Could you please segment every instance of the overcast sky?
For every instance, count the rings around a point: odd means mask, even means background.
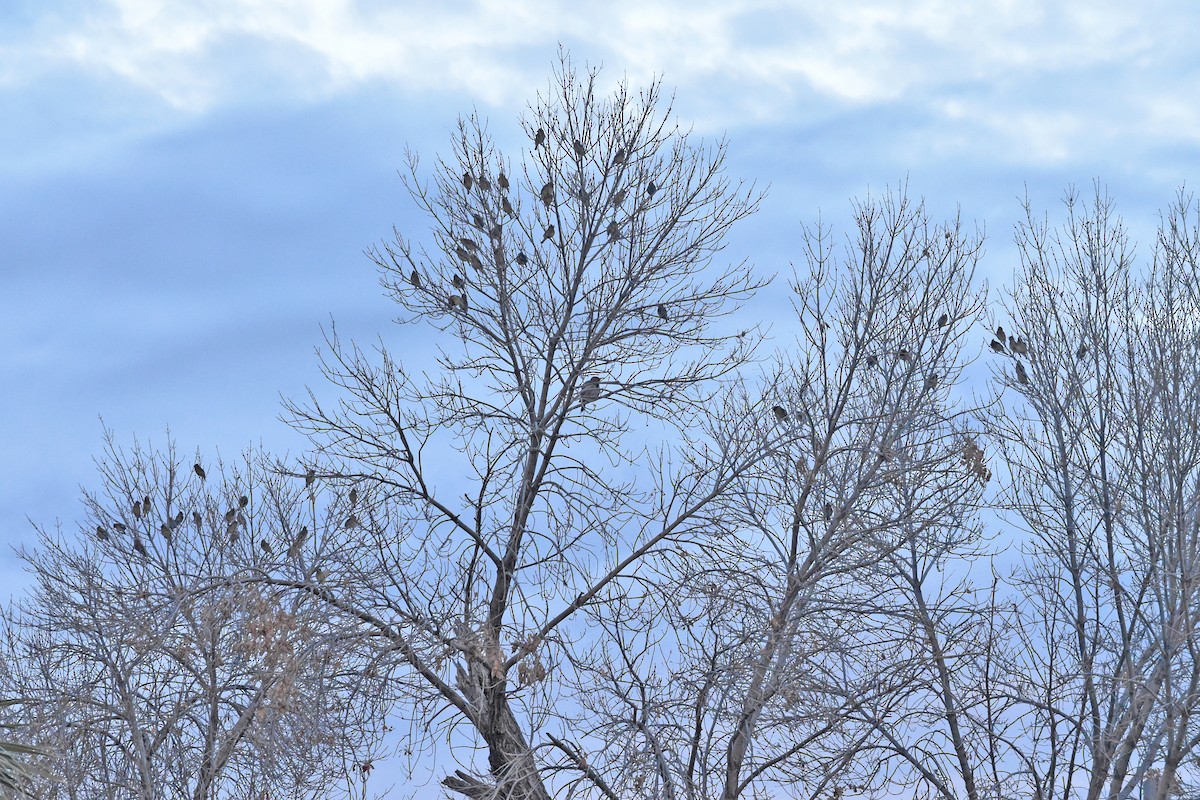
[[[304,443],[277,420],[280,398],[319,383],[313,349],[331,318],[348,337],[385,335],[398,353],[414,332],[395,329],[363,249],[389,236],[393,225],[420,240],[423,230],[396,177],[407,145],[428,157],[446,151],[457,113],[478,109],[503,148],[527,147],[516,121],[527,100],[545,86],[560,43],[613,80],[626,75],[635,86],[659,74],[677,91],[676,112],[702,136],[729,135],[732,173],[771,185],[763,211],[736,231],[727,254],[773,274],[799,256],[799,225],[817,218],[843,226],[851,199],[906,179],[939,218],[960,212],[988,230],[984,277],[995,288],[1010,280],[1012,228],[1024,193],[1053,213],[1066,184],[1105,181],[1146,253],[1157,212],[1200,168],[1200,6],[1186,0],[1048,2],[1044,0],[767,2],[621,0],[601,2],[314,0],[0,0],[0,415],[0,542],[30,540],[30,521],[75,529],[80,485],[96,485],[91,458],[101,450],[102,421],[126,444],[137,437],[161,444],[169,427],[186,455],[197,447],[232,455],[252,443],[295,453]],[[0,558],[0,578],[10,590],[22,581],[8,552]],[[770,318],[776,308],[767,302],[750,310]]]

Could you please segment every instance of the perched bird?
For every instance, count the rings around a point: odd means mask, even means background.
[[[409,276],[409,281],[411,285],[415,288],[420,288],[421,284],[420,275],[418,271],[415,268]]]
[[[478,243],[472,239],[465,237],[460,239],[461,245],[471,251],[477,251],[479,248]]]
[[[356,504],[359,496],[357,488],[352,488],[349,497],[349,501],[352,506]]]
[[[789,415],[788,411],[779,405],[774,405],[771,409],[777,421],[783,421],[787,419]]]
[[[260,547],[266,555],[270,556],[274,553],[268,541],[264,538],[259,540]]]
[[[503,229],[502,224],[498,223],[488,230],[489,237],[493,239],[500,239],[503,233]]]
[[[113,523],[113,527],[117,532],[122,533],[127,530],[126,526],[120,522]]]
[[[514,259],[517,264],[523,266],[527,265],[528,261],[527,256],[523,252],[519,252],[515,259]]]
[[[1028,376],[1023,364],[1019,361],[1017,361],[1015,366],[1016,376],[1019,383],[1023,385],[1028,385]]]
[[[478,270],[483,270],[483,265],[481,260],[476,254],[471,254],[468,261],[471,266]]]
[[[600,376],[593,376],[583,383],[580,393],[581,405],[585,410],[588,404],[599,399],[600,395]]]
[[[546,135],[543,128],[538,128],[535,134],[534,140],[534,144],[535,148],[540,147],[545,141]]]
[[[170,540],[172,530],[170,525],[167,523],[163,523],[160,527],[160,533],[164,539]]]
[[[235,521],[228,524],[226,531],[231,544],[235,544],[238,538],[238,525]]]
[[[1007,343],[1007,338],[1004,330],[1002,326],[998,326],[995,335],[997,340],[1003,344]]]
[[[511,216],[515,216],[515,212],[507,196],[501,198],[501,205],[503,212]]]
[[[1021,355],[1028,355],[1028,347],[1025,341],[1016,337],[1010,338],[1009,343],[1014,354]]]
[[[245,495],[239,496],[239,508],[243,509],[247,507],[249,503],[249,498]]]
[[[196,475],[202,480],[206,480],[206,475],[205,471],[199,463],[195,463],[193,468]]]
[[[657,314],[661,320],[668,320],[668,314],[667,309],[665,305],[660,303],[657,307]]]
[[[467,311],[468,305],[465,295],[451,295],[448,299],[449,307],[453,310]]]
[[[949,317],[947,313],[942,313],[937,320],[937,327],[941,328],[947,325],[949,321]]]
[[[607,227],[606,231],[610,239],[619,239],[621,235],[620,227],[615,220],[610,222]]]
[[[827,522],[831,521],[833,517],[833,512],[834,510],[831,502],[824,503],[822,511],[824,520]]]
[[[907,362],[912,360],[912,355],[910,351],[905,348],[901,348],[897,353],[898,358],[902,360]]]
[[[465,287],[466,283],[464,279],[459,274],[455,273],[452,277],[452,283],[455,288],[462,289]]]
[[[617,207],[621,206],[626,198],[627,194],[626,189],[620,189],[613,193],[611,200],[612,205]]]
[[[653,198],[654,194],[657,192],[658,188],[654,182],[650,181],[648,184],[646,191],[649,197]]]
[[[483,175],[481,175],[478,180],[480,188],[484,191],[491,191],[491,184],[487,177]]]
[[[577,157],[582,158],[586,155],[586,148],[582,142],[578,139],[573,139],[573,148]]]
[[[315,480],[315,470],[311,469],[307,470],[305,477],[305,487],[307,488],[311,487]]]
[[[455,249],[456,256],[461,260],[468,263],[472,254],[467,249],[462,246],[457,246]]]
[[[138,519],[142,518],[142,506],[140,501],[134,501],[132,507],[132,512],[134,517]]]
[[[993,339],[990,344],[992,350],[997,353],[1004,353],[1006,350],[1005,346],[998,340]]]
[[[545,241],[550,239],[554,237],[555,233],[555,227],[552,223],[545,228],[544,234],[541,241]]]
[[[192,514],[192,519],[193,523],[197,529],[202,528],[202,517],[200,513],[194,510]]]
[[[308,530],[307,526],[303,526],[297,534],[294,539],[288,550],[288,554],[289,558],[295,558],[306,540],[308,535]]]
[[[548,181],[542,188],[539,194],[539,196],[543,203],[548,206],[554,202],[555,195],[554,192],[554,186],[552,181]]]
[[[932,374],[926,377],[924,385],[926,390],[930,390],[934,389],[938,385],[939,379],[936,374]]]
[[[498,176],[497,183],[499,187],[503,191],[507,191],[509,188],[509,182],[504,172],[500,172]]]
[[[358,527],[360,523],[356,515],[350,514],[345,521],[344,526],[345,529],[353,529]]]
[[[149,516],[151,512],[152,508],[151,500],[149,496],[145,496],[142,501],[143,515]]]
[[[237,515],[237,511],[231,508],[225,513],[224,518],[227,523],[236,521]]]
[[[185,516],[184,511],[180,510],[176,516],[171,520],[171,525],[172,529],[177,528],[183,523]]]
[[[107,541],[109,539],[109,535],[105,528],[101,526],[96,526],[96,536],[99,540],[103,541]]]
[[[135,551],[144,557],[148,555],[147,550],[139,538],[135,536],[133,542],[132,546]]]
[[[878,363],[878,359],[874,354],[866,356],[865,362],[868,367],[876,367]]]
[[[613,163],[617,165],[624,163],[626,156],[626,150],[622,147],[619,148],[614,156]]]
[[[485,222],[482,216],[478,213],[474,213],[472,217],[472,221],[474,225],[478,229],[483,230],[485,226]]]
[[[1081,343],[1078,348],[1075,355],[1077,359],[1083,359],[1087,355],[1088,351],[1087,344]]]
[[[466,190],[470,191],[473,185],[473,181],[472,177],[469,172],[465,172],[462,177],[462,183]]]

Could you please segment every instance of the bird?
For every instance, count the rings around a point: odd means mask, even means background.
[[[942,313],[937,320],[937,327],[941,328],[947,325],[949,321],[949,317],[947,313]]]
[[[231,508],[225,513],[224,518],[227,523],[234,522],[236,521],[237,514],[236,510]]]
[[[171,535],[171,526],[167,523],[163,523],[160,527],[160,532],[164,539],[170,540]]]
[[[660,303],[657,307],[657,314],[661,320],[668,320],[668,314],[667,309],[665,305]]]
[[[650,181],[648,184],[646,191],[649,197],[652,198],[656,192],[657,192],[658,188],[654,182]]]
[[[419,273],[415,268],[409,276],[409,281],[411,285],[415,288],[420,288],[421,282]]]
[[[134,550],[144,557],[148,555],[147,550],[144,545],[139,538],[135,536],[133,542],[132,546]]]
[[[206,472],[199,463],[195,463],[193,469],[196,475],[202,480],[206,480]]]
[[[993,339],[990,344],[992,350],[997,353],[1004,353],[1006,349],[1002,343],[997,340]]]
[[[481,259],[476,255],[471,253],[469,260],[469,264],[477,270],[483,270],[483,265]]]
[[[555,234],[555,227],[552,223],[546,226],[541,242],[552,238]]]
[[[485,222],[482,216],[478,213],[474,213],[472,217],[472,221],[474,226],[478,229],[483,230],[485,226]]]
[[[1017,361],[1015,366],[1016,376],[1019,383],[1023,385],[1028,385],[1028,376],[1023,364],[1019,361]]]
[[[96,526],[96,536],[99,540],[103,541],[107,541],[109,539],[109,535],[105,528],[101,526]]]
[[[477,251],[479,247],[477,242],[472,239],[465,237],[460,239],[461,245],[471,251]]]
[[[582,142],[578,139],[573,139],[573,148],[577,157],[582,158],[586,155],[586,148]]]
[[[126,526],[120,522],[113,523],[113,527],[117,532],[122,533],[127,530]]]
[[[1078,348],[1075,355],[1077,359],[1083,359],[1087,355],[1088,351],[1086,344],[1081,343]]]
[[[455,288],[462,289],[464,288],[466,284],[464,278],[456,273],[452,277],[452,283]]]
[[[352,488],[349,495],[349,501],[352,506],[356,504],[358,500],[358,492],[357,488]]]
[[[581,405],[585,410],[588,404],[599,399],[600,395],[600,383],[601,381],[599,376],[593,376],[583,383],[580,393]]]
[[[356,515],[352,514],[347,517],[345,521],[344,526],[345,529],[351,529],[355,528],[359,526],[359,520]]]
[[[548,181],[542,188],[539,194],[539,196],[543,203],[548,206],[554,202],[554,186],[552,181]]]
[[[535,148],[541,146],[545,141],[546,136],[545,132],[543,128],[537,128],[534,139],[534,144]]]
[[[613,206],[621,206],[625,199],[626,199],[627,193],[625,189],[618,190],[612,195],[611,202]]]
[[[315,480],[315,470],[311,469],[307,470],[305,477],[305,487],[307,488],[311,487]]]
[[[485,175],[481,175],[478,180],[479,185],[482,190],[490,192],[492,187],[490,182]]]
[[[235,520],[227,525],[227,533],[230,543],[232,544],[236,543],[238,536],[238,526]]]
[[[925,380],[925,389],[930,390],[934,389],[938,384],[939,379],[936,374],[932,374],[927,376]]]
[[[626,156],[626,150],[622,147],[619,148],[614,156],[613,163],[617,165],[624,163]]]
[[[777,421],[783,421],[787,419],[789,415],[788,411],[779,405],[774,405],[771,409]]]
[[[832,503],[828,502],[825,502],[822,509],[823,515],[824,520],[827,522],[831,521],[833,517],[833,511],[834,511]]]
[[[497,179],[497,183],[499,187],[503,191],[507,191],[510,185],[506,175],[504,172],[500,172]]]
[[[527,256],[523,252],[519,252],[515,259],[514,259],[517,264],[523,266],[527,265],[528,261]]]
[[[180,510],[173,520],[171,520],[171,525],[172,529],[177,528],[183,523],[185,516],[184,511]]]
[[[1028,355],[1028,347],[1025,341],[1016,337],[1010,338],[1009,343],[1014,354],[1021,355]]]
[[[905,348],[901,348],[897,353],[898,358],[902,360],[907,362],[912,360],[912,355],[910,351]]]
[[[465,172],[462,177],[462,183],[466,190],[470,191],[472,187],[473,183],[473,179],[469,172]]]
[[[503,211],[511,216],[515,216],[515,212],[507,196],[501,198],[501,206]]]
[[[873,367],[877,366],[878,362],[878,358],[873,354],[866,357],[865,362],[868,367]]]
[[[239,496],[239,508],[243,509],[247,507],[249,503],[249,498],[245,495]]]
[[[142,518],[142,506],[140,501],[134,501],[132,507],[132,512],[134,517],[138,519]]]
[[[273,553],[272,549],[268,541],[264,538],[259,540],[260,547],[266,555],[271,556]]]
[[[500,239],[503,233],[503,229],[502,224],[498,223],[488,230],[488,234],[490,238],[495,239]]]
[[[202,528],[202,517],[200,513],[196,511],[193,511],[192,518],[193,523],[197,529]]]
[[[998,326],[996,330],[996,339],[1003,344],[1006,343],[1007,340],[1005,332],[1002,326]]]
[[[288,558],[295,558],[298,554],[299,550],[304,543],[308,535],[308,530],[307,526],[303,526],[297,534],[294,539],[288,550]]]
[[[609,223],[606,230],[609,237],[614,240],[620,238],[621,234],[619,226],[615,220]]]
[[[451,295],[448,300],[450,309],[454,310],[467,311],[468,305],[465,295]]]

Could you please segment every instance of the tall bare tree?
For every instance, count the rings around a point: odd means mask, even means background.
[[[1194,201],[1182,194],[1164,216],[1148,269],[1137,268],[1130,239],[1110,200],[1099,188],[1089,203],[1068,192],[1065,224],[1056,228],[1030,211],[1018,233],[1023,265],[1009,304],[1013,320],[997,371],[1008,390],[1005,416],[998,417],[997,431],[1005,443],[1013,482],[1008,504],[1028,530],[1029,546],[1019,585],[1024,592],[1021,647],[1014,648],[1007,692],[1024,708],[1021,769],[1014,772],[1013,787],[1039,798],[1166,797],[1178,781],[1180,767],[1200,742],[1195,716],[1200,706],[1200,320],[1200,238]]]
[[[437,369],[415,376],[381,342],[373,356],[330,335],[324,372],[343,391],[334,405],[323,404],[317,393],[289,407],[293,425],[311,436],[317,448],[316,478],[359,493],[353,521],[358,539],[336,568],[327,602],[354,613],[386,640],[401,693],[419,716],[457,731],[486,754],[486,770],[477,771],[470,755],[444,785],[467,797],[546,798],[576,778],[605,791],[604,777],[593,770],[572,717],[575,664],[598,640],[588,615],[644,581],[646,559],[703,523],[707,509],[760,454],[761,446],[716,464],[688,462],[662,434],[696,425],[719,380],[746,362],[749,340],[714,332],[713,324],[761,284],[744,264],[714,265],[729,227],[755,210],[758,195],[724,176],[725,144],[700,145],[674,124],[657,82],[637,94],[623,84],[605,96],[595,70],[580,71],[565,61],[524,122],[525,149],[513,159],[501,155],[478,118],[462,120],[451,157],[441,160],[426,184],[413,156],[406,185],[433,227],[425,246],[403,236],[374,254],[386,289],[403,310],[403,348],[437,349]]]
[[[326,797],[346,764],[366,764],[382,731],[381,683],[364,674],[370,657],[353,635],[331,640],[327,609],[304,596],[273,590],[256,578],[287,560],[296,565],[318,556],[333,537],[314,515],[315,500],[289,480],[276,478],[260,459],[249,455],[240,468],[183,464],[172,450],[162,454],[136,447],[128,454],[109,441],[108,453],[99,461],[103,489],[86,495],[87,519],[81,537],[41,529],[39,547],[20,551],[35,579],[32,594],[4,613],[4,691],[38,700],[25,716],[35,742],[46,750],[46,773],[26,783],[30,795],[41,798],[112,797],[208,799],[271,796]],[[305,526],[315,534],[307,543],[297,540]]]

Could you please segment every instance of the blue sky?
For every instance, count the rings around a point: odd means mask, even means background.
[[[400,353],[414,333],[394,328],[364,250],[399,229],[420,240],[423,228],[396,176],[407,144],[431,160],[448,146],[456,115],[478,109],[503,147],[527,147],[516,121],[527,100],[545,86],[560,42],[580,61],[604,64],[604,78],[644,83],[657,73],[677,92],[676,113],[705,137],[729,135],[732,174],[771,185],[762,212],[735,232],[727,252],[767,273],[786,272],[799,251],[800,222],[847,223],[850,199],[906,179],[938,218],[956,213],[986,225],[988,241],[982,276],[995,288],[1008,282],[1015,253],[1010,238],[1023,193],[1052,213],[1066,184],[1104,180],[1147,255],[1157,210],[1200,171],[1200,6],[1183,0],[1056,2],[989,0],[978,2],[618,0],[614,2],[303,0],[4,0],[0,5],[0,450],[0,542],[30,541],[31,521],[74,529],[80,484],[96,484],[91,458],[101,450],[102,419],[123,443],[137,437],[161,444],[168,427],[186,454],[196,447],[233,455],[251,443],[294,453],[304,443],[277,420],[280,398],[320,384],[313,349],[331,318],[344,335],[368,340],[382,333]],[[784,306],[768,295],[747,310],[785,331]],[[10,591],[22,581],[8,552],[0,556],[0,579]]]

